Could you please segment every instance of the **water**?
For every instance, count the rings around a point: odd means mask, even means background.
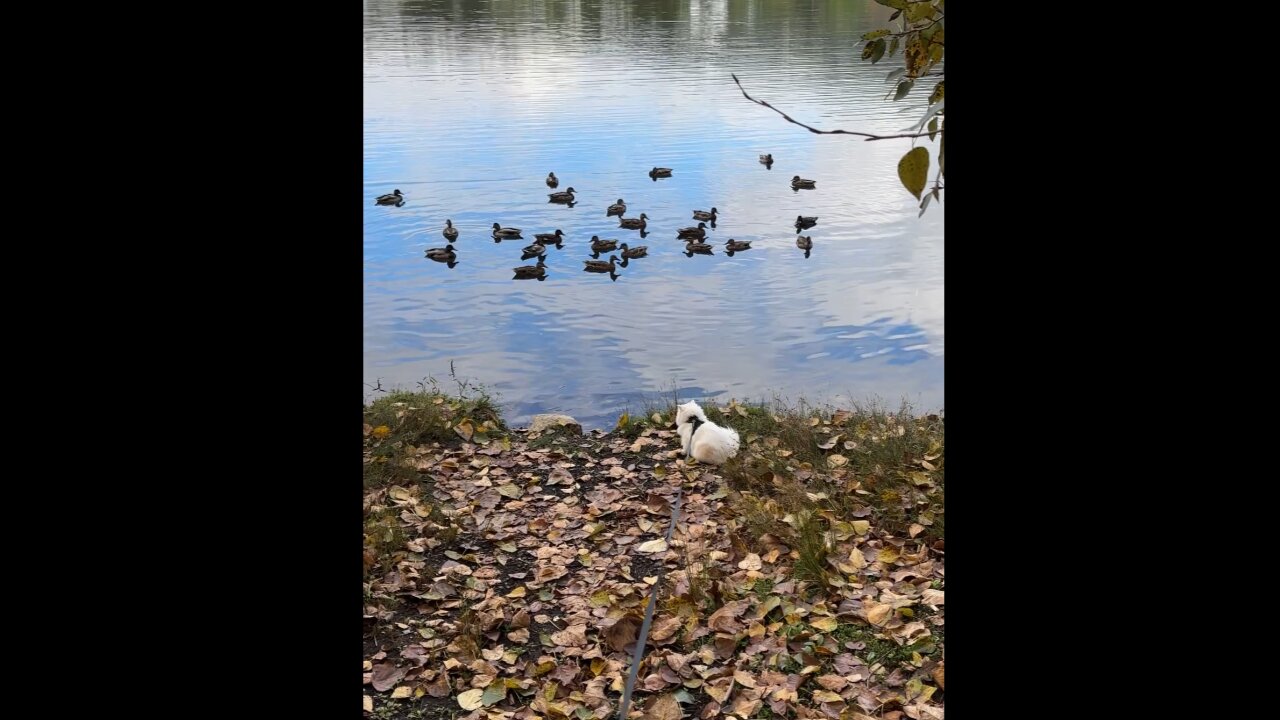
[[[378,397],[372,386],[412,388],[429,376],[453,390],[450,370],[497,393],[508,419],[520,425],[537,412],[568,412],[589,427],[611,427],[619,413],[671,395],[713,399],[910,402],[917,410],[939,410],[943,403],[943,207],[935,202],[922,218],[896,177],[896,165],[911,142],[815,135],[744,99],[729,74],[736,73],[750,94],[813,126],[895,134],[923,115],[927,90],[897,103],[886,101],[885,73],[901,65],[899,56],[873,66],[858,59],[857,37],[883,24],[890,11],[871,1],[551,2],[484,0],[366,0],[364,37],[364,376],[366,399]],[[649,246],[649,254],[611,276],[582,272],[591,235]],[[564,249],[548,248],[546,281],[512,279],[532,235],[558,229],[567,235]],[[693,225],[692,210],[718,208],[715,255],[686,257],[675,229]],[[460,229],[457,266],[425,260],[425,248],[442,247],[445,219]],[[622,197],[629,217],[649,216],[646,239],[605,216],[605,208]],[[551,172],[578,191],[574,207],[548,203],[546,177]],[[818,215],[810,258],[795,246],[795,217]],[[524,229],[524,239],[493,243],[492,223]],[[406,197],[403,207],[374,206],[374,198],[399,187]],[[727,238],[752,241],[752,249],[728,258],[722,247]],[[818,180],[816,190],[792,191],[789,181],[794,174]],[[674,168],[673,177],[653,181],[646,174],[653,165]],[[756,161],[766,151],[776,158],[771,170]]]

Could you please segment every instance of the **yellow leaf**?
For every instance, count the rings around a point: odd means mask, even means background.
[[[380,439],[387,437],[390,433],[390,428],[386,425],[380,425],[373,430],[373,435]]]
[[[883,563],[890,564],[898,560],[899,556],[897,549],[890,547],[886,547],[881,549],[878,555],[878,561]]]
[[[882,626],[886,623],[890,616],[892,611],[892,605],[885,603],[880,603],[873,601],[867,601],[864,605],[868,621],[877,626]]]
[[[838,625],[838,623],[836,619],[832,617],[825,617],[810,622],[810,625],[824,632],[831,632],[835,630]]]
[[[858,535],[865,535],[869,530],[870,525],[869,521],[863,520],[856,520],[852,522],[854,530]]]
[[[400,686],[394,689],[391,696],[392,699],[398,699],[407,698],[411,696],[413,689],[406,685],[404,686]]]
[[[918,199],[926,184],[929,165],[929,154],[926,148],[919,146],[907,152],[900,161],[898,167],[899,178],[905,188]]]
[[[643,543],[637,547],[637,551],[643,553],[660,553],[668,550],[668,545],[666,539],[657,539]]]
[[[366,712],[373,712],[374,706],[372,697],[368,695],[363,695],[363,710]]]
[[[826,690],[815,690],[812,695],[814,699],[823,702],[844,702],[844,699],[838,694],[834,692]]]
[[[859,570],[867,566],[867,561],[861,550],[857,548],[853,548],[850,553],[849,558],[849,563],[855,570]]]
[[[525,586],[521,586],[516,588],[506,595],[506,597],[511,598],[520,598],[526,596],[527,590]]]
[[[482,698],[484,693],[483,689],[473,689],[462,693],[457,696],[457,701],[461,708],[469,711],[478,709],[483,706]]]

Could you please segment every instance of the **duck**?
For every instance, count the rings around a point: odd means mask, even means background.
[[[620,246],[622,256],[624,260],[645,257],[647,254],[648,247],[646,246],[629,247],[627,243],[623,242]]]
[[[696,253],[699,254],[713,254],[712,244],[697,241],[691,239],[686,244],[686,250],[685,254],[689,257]]]
[[[544,233],[535,235],[535,241],[541,245],[554,244],[558,248],[562,247],[563,232],[558,228],[554,233]]]
[[[526,260],[531,258],[544,256],[546,252],[545,246],[539,243],[534,243],[522,249],[522,260]]]
[[[730,253],[751,249],[751,241],[738,241],[731,238],[725,243],[726,250]]]
[[[763,164],[769,165],[774,162],[771,153],[769,154],[764,154],[759,156],[759,162]]]
[[[659,177],[671,177],[673,172],[671,168],[654,167],[649,173],[650,177],[655,179]]]
[[[549,194],[549,202],[564,203],[574,203],[574,198],[573,194],[577,191],[573,187],[569,187],[566,191],[558,192]]]
[[[816,188],[816,180],[804,179],[797,175],[792,178],[791,185],[794,188]]]
[[[425,253],[426,257],[432,260],[440,262],[451,262],[456,259],[456,253],[452,244],[448,244],[445,248],[433,248],[427,249]]]
[[[811,236],[797,236],[796,243],[797,247],[805,251],[805,257],[808,258],[810,254],[813,245]]]
[[[705,228],[706,224],[700,221],[697,227],[689,227],[678,229],[678,238],[703,238],[706,234]]]
[[[626,206],[623,199],[619,198],[615,204],[610,205],[607,209],[606,217],[616,215],[620,216],[624,214],[626,210]]]
[[[446,226],[442,233],[445,238],[451,242],[457,239],[459,235],[459,231],[454,227],[452,225],[451,219],[446,219]]]
[[[620,227],[631,229],[644,229],[647,224],[647,215],[642,212],[638,218],[620,218]]]
[[[818,216],[798,216],[795,222],[796,227],[798,232],[803,229],[812,227],[817,224]]]
[[[399,189],[395,189],[393,193],[385,194],[377,197],[376,204],[381,205],[389,205],[398,204],[403,201],[403,197],[402,193]]]
[[[552,171],[546,179],[546,184],[553,189],[557,187],[559,183],[558,179]]]
[[[496,221],[493,225],[493,235],[496,240],[512,238],[521,238],[522,229],[506,227],[501,227]]]
[[[698,210],[694,210],[692,214],[693,219],[715,222],[718,210],[713,206],[710,212]]]
[[[585,265],[584,271],[591,272],[606,272],[613,273],[616,267],[617,259],[617,255],[611,255],[608,262],[601,260],[590,260],[584,261]]]
[[[601,240],[595,235],[592,236],[591,246],[593,253],[599,253],[614,250],[617,246],[618,241],[615,239],[611,239]]]
[[[545,262],[545,258],[540,256],[536,265],[531,265],[521,266],[513,268],[515,278],[537,278],[541,280],[545,278],[546,271]]]

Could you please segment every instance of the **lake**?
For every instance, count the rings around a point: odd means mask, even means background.
[[[944,407],[943,206],[935,201],[923,217],[897,178],[897,162],[912,142],[813,134],[743,97],[729,74],[734,72],[752,95],[817,128],[896,134],[922,117],[932,81],[896,104],[887,99],[886,73],[901,66],[900,54],[874,65],[859,59],[859,35],[884,25],[891,11],[871,1],[586,2],[366,0],[364,4],[364,394],[367,402],[389,388],[411,389],[433,377],[446,390],[458,389],[450,374],[495,393],[509,422],[522,425],[536,412],[564,412],[590,427],[611,428],[621,412],[678,397],[710,400],[910,403],[919,412]],[[648,247],[648,254],[611,275],[583,272],[592,235]],[[563,248],[547,247],[545,280],[512,279],[535,233],[564,232]],[[714,255],[687,255],[676,229],[696,225],[691,211],[718,208],[716,229],[707,228]],[[460,230],[453,267],[424,258],[425,249],[443,247],[446,218]],[[648,216],[647,238],[606,216],[606,208],[622,197],[629,217]],[[810,257],[796,247],[796,216],[818,216]],[[548,172],[577,191],[573,207],[548,202]],[[494,223],[524,229],[523,238],[493,242]],[[398,188],[404,193],[401,207],[375,205],[375,198]],[[729,238],[751,242],[751,249],[728,257],[723,246]],[[793,175],[817,180],[815,190],[792,190]],[[670,178],[650,179],[653,166],[673,168]],[[775,157],[771,169],[757,162],[763,152]],[[937,144],[923,141],[936,163]]]

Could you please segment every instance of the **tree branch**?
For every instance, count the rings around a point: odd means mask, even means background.
[[[775,111],[789,122],[796,124],[816,134],[844,134],[864,137],[867,141],[900,138],[912,138],[927,137],[932,133],[882,135],[837,129],[833,130],[821,130],[797,121],[765,101],[755,99],[748,95],[735,74],[730,73],[742,93],[748,100]]]

